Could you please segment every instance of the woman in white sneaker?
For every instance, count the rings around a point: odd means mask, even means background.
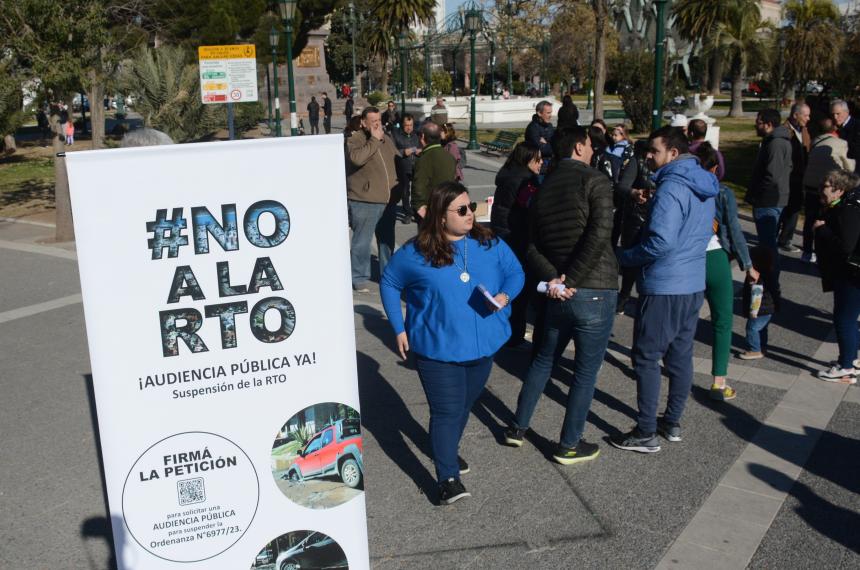
[[[825,177],[821,190],[823,211],[814,225],[816,250],[824,292],[833,291],[834,295],[833,321],[839,348],[839,360],[828,370],[820,371],[818,375],[821,380],[846,384],[855,384],[860,373],[857,357],[858,347],[858,319],[860,315],[860,176],[844,171],[833,171]]]

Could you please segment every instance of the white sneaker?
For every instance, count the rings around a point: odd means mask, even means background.
[[[809,254],[805,253],[802,254],[801,259],[804,262],[812,263],[813,264],[817,262],[817,257],[815,253],[814,252]]]
[[[852,385],[857,382],[856,376],[860,372],[855,368],[842,369],[838,365],[834,365],[828,370],[819,371],[818,378],[825,381]]]

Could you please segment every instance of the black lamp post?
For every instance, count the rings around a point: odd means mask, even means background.
[[[425,100],[429,102],[432,100],[432,92],[431,87],[432,83],[431,64],[431,48],[430,44],[431,40],[431,33],[428,29],[424,37],[424,64],[425,86]]]
[[[406,51],[409,46],[409,39],[405,30],[400,33],[398,40],[400,51],[401,83],[400,96],[401,102],[401,118],[405,115],[406,111],[406,70],[407,63],[406,59]]]
[[[272,53],[274,88],[274,101],[275,133],[275,137],[282,137],[282,132],[279,93],[277,69],[277,47],[279,42],[280,32],[272,25],[269,35],[269,41]]]
[[[469,142],[466,150],[476,150],[480,149],[477,139],[476,112],[476,92],[477,88],[475,58],[475,45],[477,33],[481,30],[482,22],[482,12],[478,5],[472,3],[465,13],[465,30],[469,33],[470,49],[470,125]]]
[[[298,136],[298,124],[296,110],[296,101],[293,70],[292,39],[292,28],[295,15],[297,0],[279,0],[279,7],[280,13],[286,32],[286,54],[288,74],[289,104],[291,132],[291,136]]]
[[[657,16],[657,23],[655,43],[655,75],[653,91],[652,130],[656,130],[660,128],[662,124],[663,90],[663,72],[665,45],[665,28],[666,22],[665,11],[667,0],[656,0]]]
[[[542,93],[545,98],[549,93],[548,69],[549,40],[549,35],[545,36],[541,46],[543,67],[541,75],[543,86],[543,91]]]
[[[495,42],[493,38],[489,38],[490,58],[490,80],[491,100],[495,100],[497,99],[495,87]]]
[[[351,0],[349,6],[350,11],[349,15],[352,49],[352,90],[354,91],[357,87],[358,83],[357,79],[356,56],[355,36],[356,34],[356,19],[354,9],[354,2]]]

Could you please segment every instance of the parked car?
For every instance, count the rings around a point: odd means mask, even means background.
[[[286,476],[289,480],[298,481],[327,476],[338,476],[348,487],[357,488],[363,484],[363,465],[362,452],[363,448],[359,420],[340,420],[320,431],[311,438],[290,467]]]
[[[806,83],[805,89],[806,93],[813,94],[820,94],[824,91],[824,87],[819,83],[815,81],[810,81]]]
[[[349,568],[344,551],[331,537],[319,532],[312,532],[303,540],[288,550],[280,554],[277,558],[275,566],[276,570],[324,570]]]
[[[271,551],[265,549],[258,554],[255,560],[255,567],[257,567],[271,563]]]

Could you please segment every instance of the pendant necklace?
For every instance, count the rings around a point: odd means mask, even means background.
[[[470,276],[467,269],[468,258],[467,257],[467,239],[469,238],[463,237],[464,245],[464,253],[463,251],[464,263],[461,268],[452,255],[452,261],[457,268],[462,270],[459,276],[460,280],[464,283],[470,282]]]

